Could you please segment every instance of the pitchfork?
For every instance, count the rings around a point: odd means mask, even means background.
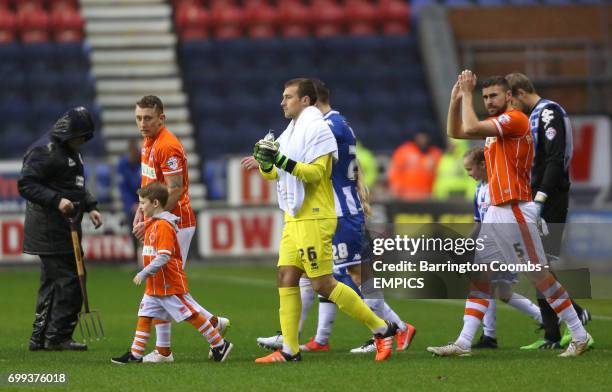
[[[100,316],[98,311],[90,310],[86,287],[85,275],[81,249],[78,236],[76,219],[69,216],[68,220],[70,225],[73,246],[77,267],[77,271],[83,299],[84,311],[78,313],[78,324],[81,335],[84,341],[99,340],[104,338],[104,333]]]

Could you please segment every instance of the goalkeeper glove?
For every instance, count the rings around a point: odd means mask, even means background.
[[[274,164],[275,159],[275,155],[274,151],[264,147],[262,145],[263,140],[261,140],[255,144],[253,152],[253,156],[257,161],[264,172],[269,172],[272,168]]]
[[[267,158],[270,154],[272,157],[272,163],[278,168],[291,174],[296,165],[296,162],[288,158],[279,151],[279,142],[263,139],[256,144],[259,154]],[[269,171],[271,167],[267,170],[262,166],[263,171]],[[257,159],[257,156],[254,157]]]

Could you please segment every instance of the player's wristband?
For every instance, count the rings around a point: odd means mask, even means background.
[[[538,203],[543,204],[546,202],[547,198],[547,194],[543,192],[539,191],[538,191],[535,196],[534,198],[534,202]]]
[[[281,169],[291,174],[295,167],[297,163],[297,162],[293,160],[288,158],[279,152],[276,157],[275,162],[276,167]]]

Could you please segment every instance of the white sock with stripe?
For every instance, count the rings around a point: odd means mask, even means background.
[[[154,322],[156,333],[156,346],[161,347],[171,347],[171,323],[166,321],[158,320],[154,320]]]
[[[546,277],[536,284],[536,286],[545,297],[547,301],[555,312],[560,320],[565,321],[566,324],[571,333],[573,340],[583,341],[587,338],[587,333],[578,316],[572,304],[568,293],[552,274],[548,273]]]
[[[456,344],[464,349],[470,349],[472,341],[489,306],[489,299],[473,298],[468,298],[465,303],[464,316],[464,324],[461,332],[458,338],[455,342]]]

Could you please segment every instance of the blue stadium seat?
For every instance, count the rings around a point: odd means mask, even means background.
[[[183,69],[189,72],[200,72],[213,66],[214,66],[214,52],[212,40],[196,40],[183,42],[179,48],[178,55],[179,63],[182,65]]]
[[[49,43],[38,43],[34,44],[22,45],[22,62],[26,69],[31,73],[42,73],[47,71],[55,62],[59,61],[56,57],[55,51],[56,45]]]
[[[478,5],[487,7],[490,6],[501,6],[506,5],[508,4],[508,0],[476,0],[478,1]]]
[[[84,44],[79,42],[77,43],[64,43],[56,44],[54,49],[55,53],[55,57],[53,61],[55,65],[56,69],[61,69],[65,73],[74,72],[78,73],[89,72],[89,64],[90,48]]]
[[[520,6],[527,5],[541,5],[541,1],[537,0],[508,0],[511,5],[522,5]]]
[[[444,0],[444,4],[447,6],[452,7],[466,7],[472,6],[476,5],[470,0]]]

